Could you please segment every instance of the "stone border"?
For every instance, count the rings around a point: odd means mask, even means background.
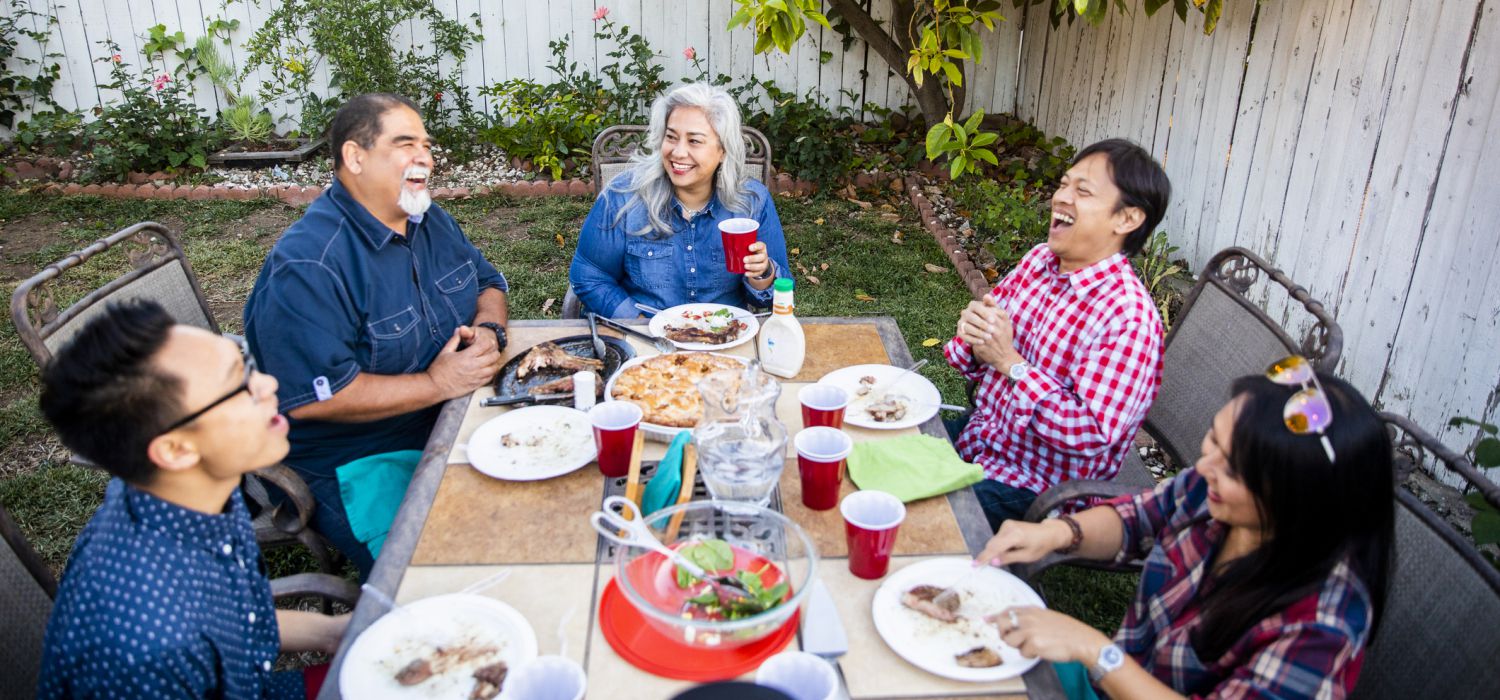
[[[922,224],[938,243],[954,266],[959,276],[975,299],[980,299],[994,287],[957,240],[957,232],[942,223],[937,216],[933,205],[923,193],[920,184],[916,182],[910,182],[906,188],[912,204],[917,210]]]
[[[251,200],[261,198],[275,198],[292,205],[307,205],[323,193],[325,186],[282,185],[267,187],[249,187],[226,184],[204,185],[175,185],[171,183],[126,183],[88,184],[51,182],[45,185],[33,185],[34,190],[42,193],[66,195],[90,195],[110,197],[144,199],[230,200]],[[504,194],[519,197],[558,196],[590,196],[594,192],[589,179],[510,181],[476,187],[433,188],[433,199],[454,199],[491,194]],[[802,196],[816,191],[816,186],[809,182],[794,179],[784,173],[777,175],[772,185],[773,192]]]

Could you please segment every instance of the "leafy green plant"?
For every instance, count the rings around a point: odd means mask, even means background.
[[[592,140],[601,128],[601,114],[587,110],[578,95],[566,93],[558,93],[528,80],[516,79],[483,89],[484,94],[491,96],[497,121],[479,133],[480,139],[498,146],[511,155],[531,160],[538,168],[549,172],[554,179],[561,179],[565,171],[564,160],[571,159],[587,161]]]
[[[956,179],[962,174],[979,170],[980,161],[998,166],[998,160],[994,152],[987,147],[1001,138],[995,133],[978,131],[984,115],[983,111],[977,111],[963,124],[955,123],[950,116],[930,129],[926,138],[926,149],[929,158],[935,160],[941,156],[948,156],[950,165],[950,177]]]
[[[966,213],[981,242],[995,256],[997,269],[1006,269],[1013,266],[1034,246],[1046,240],[1050,214],[1050,204],[1045,198],[1017,183],[1000,184],[991,180],[976,180],[955,185],[950,192],[961,213]]]
[[[133,73],[120,56],[117,45],[107,41],[110,55],[96,60],[109,64],[111,81],[100,87],[120,91],[122,99],[97,109],[98,119],[87,126],[86,130],[94,143],[93,166],[96,176],[122,181],[132,171],[177,171],[189,167],[205,168],[207,155],[217,149],[220,140],[218,131],[212,127],[202,110],[192,102],[186,80],[174,80],[166,73],[151,75]]]
[[[273,4],[269,16],[245,44],[249,54],[242,72],[263,68],[269,76],[262,84],[260,99],[268,105],[284,98],[301,102],[300,128],[304,134],[322,133],[334,110],[349,96],[370,92],[391,92],[409,97],[420,107],[427,129],[452,158],[463,161],[472,155],[473,136],[486,122],[473,105],[459,71],[441,70],[440,62],[461,64],[472,45],[482,37],[465,23],[445,16],[431,0],[282,0]],[[395,45],[391,41],[397,27],[408,24],[428,40],[421,46]],[[323,97],[313,91],[313,77],[326,60],[332,93]]]
[[[52,87],[60,77],[60,64],[57,60],[63,55],[48,50],[52,26],[58,23],[56,16],[46,16],[32,11],[26,0],[10,0],[8,9],[0,18],[0,126],[11,129],[17,125],[16,116],[23,111],[35,111],[39,104],[57,112],[65,111],[52,97]],[[36,44],[42,59],[18,55],[22,40],[28,40]],[[32,29],[39,22],[44,29]]]
[[[1182,295],[1171,282],[1175,279],[1185,278],[1186,266],[1173,261],[1172,257],[1180,248],[1170,244],[1166,232],[1159,231],[1150,237],[1131,262],[1156,304],[1164,326],[1171,328],[1172,312],[1181,305]]]
[[[230,106],[220,112],[220,124],[229,139],[245,143],[264,143],[273,135],[274,123],[270,112],[264,108],[254,96],[245,94],[232,66],[218,50],[211,36],[206,35],[198,39],[195,48],[197,58],[213,84],[224,94]]]
[[[744,122],[764,132],[771,143],[777,167],[795,177],[816,183],[822,191],[830,191],[833,185],[847,178],[853,166],[856,139],[849,127],[854,122],[846,110],[836,114],[818,102],[811,91],[803,98],[777,87],[773,81],[756,81],[773,105],[768,111],[751,113]]]
[[[1448,424],[1450,428],[1473,426],[1479,428],[1480,434],[1467,451],[1466,455],[1472,463],[1482,471],[1500,467],[1500,429],[1494,424],[1461,416],[1452,418]],[[1484,499],[1482,493],[1474,492],[1466,495],[1465,500],[1475,510],[1471,522],[1471,533],[1477,547],[1500,544],[1500,510]],[[1491,554],[1487,553],[1492,563],[1500,564]]]
[[[609,79],[607,101],[609,112],[604,116],[612,123],[642,123],[646,122],[651,102],[665,90],[667,83],[662,77],[665,68],[657,62],[659,56],[644,37],[631,31],[628,25],[617,26],[606,14],[599,16],[600,27],[595,34],[596,39],[612,43],[616,47],[605,55],[613,61],[599,68],[599,72]]]
[[[17,122],[14,137],[14,144],[22,152],[43,154],[66,155],[71,154],[82,146],[82,136],[84,132],[83,114],[79,112],[57,109],[50,111],[36,112],[30,115],[29,120]]]

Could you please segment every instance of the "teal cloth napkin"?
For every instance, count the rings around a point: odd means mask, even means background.
[[[847,462],[849,476],[858,488],[885,491],[907,502],[947,493],[980,481],[984,476],[981,468],[962,459],[947,440],[924,435],[908,435],[889,439],[855,443]]]
[[[691,438],[690,430],[682,430],[674,438],[643,491],[641,509],[644,517],[675,503],[681,489],[683,457],[685,447]]]
[[[336,469],[344,510],[354,536],[368,548],[372,557],[378,556],[422,454],[421,450],[406,450],[373,455],[344,464]]]

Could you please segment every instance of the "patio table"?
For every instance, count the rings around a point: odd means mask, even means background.
[[[585,667],[590,697],[667,698],[695,684],[651,675],[621,659],[605,640],[597,622],[598,602],[613,574],[612,550],[590,527],[587,516],[609,495],[622,492],[624,478],[606,479],[593,464],[558,478],[531,482],[501,481],[482,475],[468,464],[464,445],[477,426],[509,409],[479,405],[494,392],[486,387],[445,404],[368,583],[401,603],[456,591],[505,569],[510,575],[480,593],[505,601],[524,615],[537,634],[540,654],[565,654]],[[1044,697],[1064,697],[1051,665],[1043,662],[1019,679],[979,684],[947,680],[918,669],[897,656],[876,633],[870,614],[872,598],[881,581],[866,581],[849,574],[842,519],[838,510],[812,511],[802,506],[795,450],[789,459],[772,504],[807,530],[819,553],[818,574],[829,586],[848,635],[849,651],[839,661],[849,698]],[[807,336],[807,360],[800,375],[784,381],[776,412],[792,436],[802,427],[797,391],[833,369],[858,364],[911,365],[912,359],[894,319],[888,317],[800,318]],[[892,571],[936,557],[976,555],[991,534],[973,491],[968,488],[909,504],[892,560]],[[542,341],[588,332],[579,320],[520,320],[510,323],[510,345],[502,362]],[[339,699],[338,676],[344,655],[356,637],[386,611],[372,595],[360,600],[319,698]],[[907,434],[946,435],[936,415],[917,429],[880,431],[845,426],[855,442]],[[649,465],[663,457],[666,443],[647,441],[643,463]],[[747,357],[756,356],[756,343],[750,342],[724,352]],[[628,337],[638,356],[655,355],[654,347]],[[846,478],[843,493],[855,490]],[[798,649],[800,634],[787,648]]]

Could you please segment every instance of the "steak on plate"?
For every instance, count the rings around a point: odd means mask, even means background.
[[[596,372],[602,370],[604,365],[602,360],[579,357],[568,353],[555,343],[549,341],[541,343],[530,349],[517,368],[516,376],[519,380],[536,371],[551,369],[573,371],[591,370]]]
[[[988,647],[980,646],[954,656],[956,661],[961,666],[971,668],[989,668],[1001,665],[1003,661],[998,652]]]
[[[721,345],[735,340],[744,329],[749,326],[742,321],[735,320],[716,330],[692,325],[679,326],[669,325],[665,326],[664,331],[667,338],[675,342]]]
[[[937,602],[940,596],[946,589],[926,584],[916,586],[901,595],[901,601],[903,605],[942,622],[955,622],[958,618],[956,612],[961,602],[958,596],[949,596],[942,599],[942,603]]]
[[[531,387],[526,393],[534,395],[571,393],[575,391],[574,378],[571,374],[563,377]],[[596,371],[594,383],[596,398],[603,397],[604,383]]]
[[[477,669],[472,675],[476,682],[468,700],[489,700],[497,696],[501,691],[505,680],[508,674],[508,667],[505,662],[501,661]]]

